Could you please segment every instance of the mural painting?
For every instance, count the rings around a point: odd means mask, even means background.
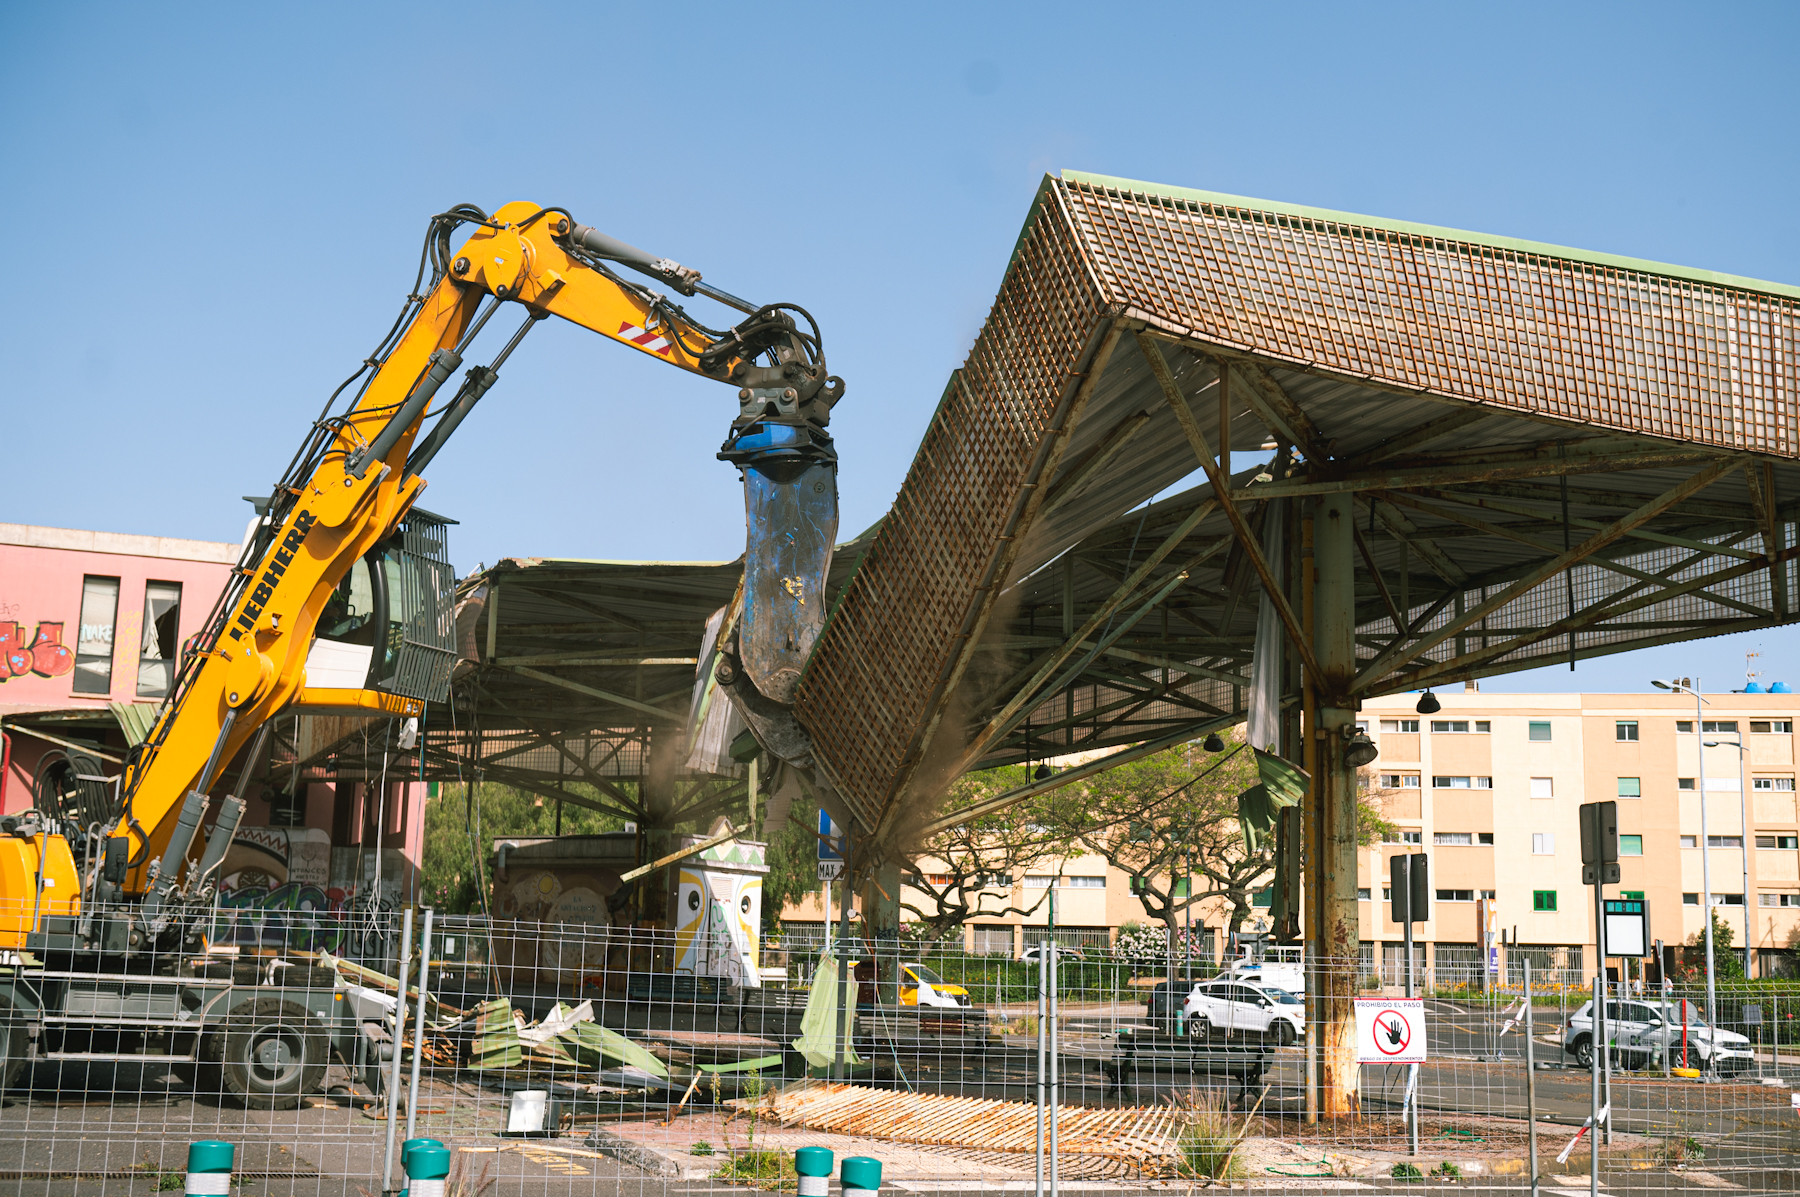
[[[24,624],[10,620],[0,620],[0,682],[29,675],[48,678],[62,676],[71,672],[74,666],[74,652],[61,642],[65,624],[60,621],[42,621],[37,624],[34,635],[28,644],[24,637]]]
[[[214,942],[282,950],[340,950],[345,934],[343,915],[353,894],[329,884],[331,849],[328,833],[318,829],[253,827],[239,830],[225,858],[213,935]]]

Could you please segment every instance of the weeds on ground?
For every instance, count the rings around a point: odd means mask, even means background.
[[[471,1176],[470,1157],[461,1151],[453,1153],[445,1185],[445,1197],[485,1197],[497,1184],[498,1178],[492,1175],[494,1156],[490,1154],[482,1154],[482,1167],[479,1175]]]
[[[1429,1175],[1452,1179],[1459,1179],[1462,1175],[1462,1171],[1459,1166],[1450,1161],[1443,1161],[1440,1166],[1432,1171]]]
[[[1038,1030],[1039,1020],[1038,1015],[1022,1015],[1011,1018],[998,1018],[993,1023],[995,1033],[1004,1036],[1035,1036]]]
[[[697,1141],[690,1147],[690,1154],[696,1156],[710,1156],[714,1154],[715,1150],[712,1144],[707,1141]]]
[[[158,1192],[181,1190],[185,1189],[185,1179],[182,1174],[166,1172],[156,1174],[154,1189]]]
[[[1178,1169],[1183,1176],[1218,1180],[1247,1178],[1248,1171],[1237,1156],[1245,1138],[1249,1119],[1239,1119],[1222,1095],[1206,1091],[1191,1091],[1173,1096],[1181,1126],[1176,1142],[1180,1158]]]
[[[737,1152],[713,1174],[715,1179],[744,1183],[756,1189],[780,1192],[795,1192],[798,1188],[792,1153],[776,1150]]]
[[[1410,1163],[1401,1162],[1393,1165],[1390,1174],[1393,1179],[1405,1182],[1420,1182],[1424,1180],[1424,1175],[1418,1167]]]
[[[1663,1141],[1659,1153],[1661,1163],[1672,1166],[1705,1160],[1706,1152],[1704,1144],[1694,1136],[1670,1136]]]

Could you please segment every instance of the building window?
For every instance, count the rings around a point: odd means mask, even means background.
[[[1552,741],[1552,724],[1548,721],[1529,721],[1528,726],[1528,737],[1529,741],[1545,742]]]
[[[1792,734],[1792,720],[1757,721],[1753,719],[1750,723],[1751,734],[1764,733]]]
[[[1134,895],[1140,895],[1148,892],[1147,878],[1139,875],[1134,875],[1129,878],[1129,892]]]
[[[1619,834],[1618,839],[1618,849],[1620,857],[1629,856],[1643,856],[1643,836],[1639,834]]]
[[[1708,835],[1707,840],[1708,848],[1741,848],[1743,844],[1743,837],[1739,835]]]
[[[1471,845],[1473,841],[1472,834],[1465,832],[1435,832],[1434,837],[1434,845]]]
[[[1492,789],[1492,777],[1449,776],[1433,775],[1433,788],[1471,789]]]
[[[1675,726],[1677,734],[1688,734],[1693,732],[1693,721],[1689,720],[1677,720]]]
[[[1477,837],[1476,841],[1478,845],[1485,845],[1492,846],[1494,843],[1494,834],[1489,831],[1484,833],[1477,833]]]
[[[1623,742],[1635,742],[1639,740],[1638,722],[1634,720],[1618,720],[1615,724],[1615,740]]]
[[[1700,906],[1700,900],[1699,902],[1700,895],[1696,892],[1684,892],[1682,896],[1683,906]]]
[[[1715,892],[1712,896],[1714,906],[1744,906],[1744,895],[1740,893],[1719,893]]]
[[[1252,898],[1253,906],[1259,908],[1272,908],[1273,887],[1262,887],[1252,892]]]
[[[1617,796],[1634,798],[1641,797],[1641,779],[1637,777],[1618,777],[1617,782]]]
[[[1055,883],[1056,878],[1052,875],[1035,875],[1027,874],[1024,879],[1024,887],[1028,889],[1037,888],[1051,888]]]
[[[1629,900],[1643,900],[1645,896],[1644,891],[1634,891],[1622,890],[1619,897]]]
[[[1421,782],[1420,774],[1381,774],[1380,784],[1383,788],[1394,789],[1415,789],[1420,788]]]
[[[1532,853],[1536,855],[1555,855],[1555,833],[1532,833]]]
[[[1703,720],[1701,724],[1702,733],[1719,733],[1723,732],[1736,733],[1738,729],[1738,723],[1734,720]],[[1677,722],[1676,727],[1677,733],[1693,733],[1693,720],[1682,720]]]
[[[1553,797],[1553,779],[1548,777],[1531,777],[1530,782],[1530,797],[1535,799],[1540,798],[1548,799]]]
[[[1762,893],[1758,895],[1760,907],[1800,907],[1800,893]]]
[[[938,887],[948,887],[955,884],[955,877],[951,874],[940,873],[927,875],[927,879],[931,885]]]
[[[1384,719],[1379,722],[1380,731],[1386,733],[1418,733],[1420,726],[1420,721],[1416,719]]]
[[[1777,849],[1793,849],[1800,846],[1800,837],[1785,835],[1756,835],[1755,840],[1756,848]]]
[[[1367,901],[1371,900],[1371,887],[1359,887],[1357,893],[1358,901]]]
[[[170,582],[151,581],[147,583],[141,648],[136,692],[139,697],[160,698],[169,694],[178,665],[178,652],[181,584]]]
[[[1416,830],[1399,830],[1395,839],[1395,833],[1390,833],[1390,837],[1383,842],[1402,844],[1422,844],[1422,831]]]
[[[1106,888],[1106,877],[1102,876],[1069,876],[1064,879],[1064,886],[1071,888],[1079,888],[1102,889]]]
[[[120,583],[117,577],[88,576],[84,577],[73,686],[74,693],[105,694],[110,692],[114,638]]]
[[[1440,902],[1474,902],[1476,893],[1471,889],[1437,889],[1435,898]]]
[[[1184,899],[1190,896],[1190,878],[1182,877],[1173,880],[1170,897],[1176,899]]]
[[[1678,790],[1685,791],[1692,791],[1696,789],[1696,779],[1686,777],[1678,778]]]
[[[1491,729],[1490,721],[1482,720],[1474,721],[1472,725],[1470,720],[1432,720],[1431,725],[1432,733],[1459,734],[1470,734],[1472,729],[1475,734],[1488,734]]]
[[[1755,777],[1752,782],[1753,791],[1783,791],[1792,792],[1795,788],[1795,782],[1793,777]]]
[[[1533,895],[1533,911],[1538,912],[1557,912],[1557,891],[1551,890],[1534,890]]]
[[[978,873],[972,883],[973,887],[988,889],[1010,889],[1014,883],[1011,875],[1003,872]]]
[[[1679,838],[1681,848],[1697,848],[1698,844],[1697,836],[1693,835],[1681,835]]]

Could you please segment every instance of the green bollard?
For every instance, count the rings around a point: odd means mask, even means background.
[[[407,1141],[418,1144],[402,1156],[402,1164],[408,1178],[408,1190],[412,1197],[444,1197],[451,1156],[450,1150],[440,1143],[432,1140]]]
[[[833,1152],[829,1149],[817,1146],[806,1146],[795,1150],[795,1168],[798,1175],[798,1197],[828,1197],[829,1183],[834,1157]]]
[[[221,1197],[230,1193],[235,1150],[232,1144],[220,1141],[196,1141],[189,1144],[185,1192],[190,1197]]]
[[[870,1157],[849,1157],[843,1160],[840,1171],[840,1183],[843,1197],[874,1197],[880,1187],[882,1166],[880,1161]]]

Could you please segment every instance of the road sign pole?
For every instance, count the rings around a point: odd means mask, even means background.
[[[1407,1107],[1409,1142],[1409,1155],[1417,1157],[1420,1149],[1420,1137],[1417,1086],[1418,1064],[1408,1065],[1408,1092],[1412,1095]],[[1404,996],[1409,999],[1415,997],[1413,921],[1409,904],[1408,916],[1403,924],[1404,978]],[[1411,862],[1416,858],[1409,856],[1403,858],[1409,862],[1409,875]],[[1410,896],[1411,880],[1408,876],[1408,891]]]
[[[1590,1197],[1599,1197],[1599,1161],[1601,1138],[1600,1124],[1602,1111],[1601,1098],[1601,1074],[1599,1058],[1595,1058],[1594,1066],[1590,1070]],[[1596,973],[1593,986],[1595,1018],[1594,1030],[1599,1031],[1598,1018],[1605,994],[1604,961],[1602,957],[1600,970]],[[1596,884],[1596,895],[1599,888]]]

